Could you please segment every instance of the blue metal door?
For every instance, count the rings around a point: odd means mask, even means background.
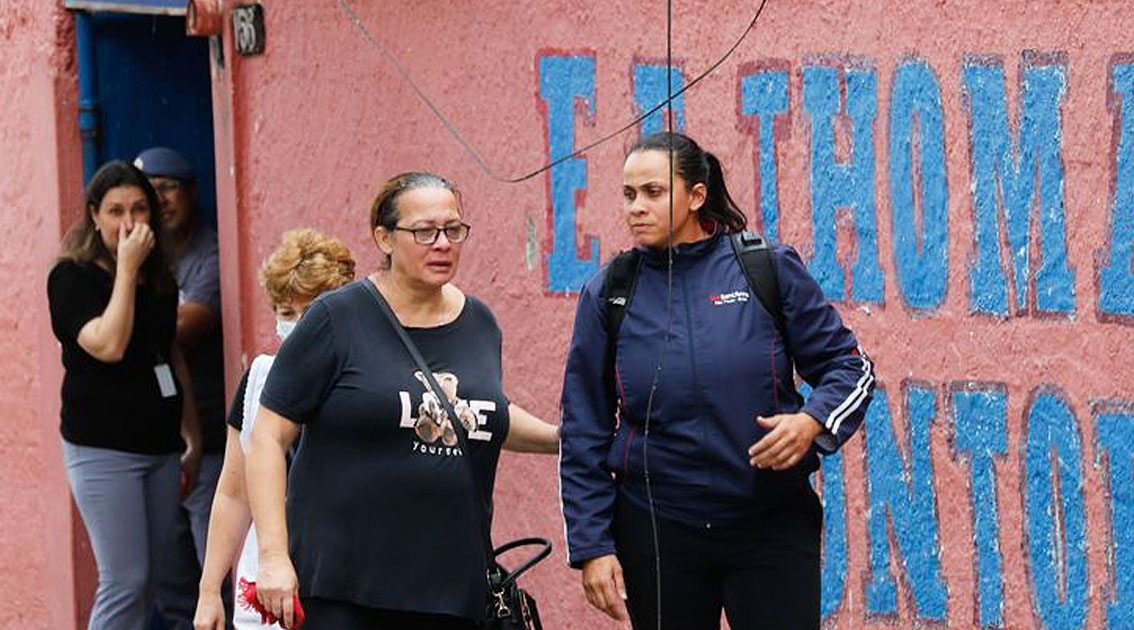
[[[183,154],[193,165],[198,177],[199,207],[206,221],[215,226],[215,188],[214,149],[208,41],[185,36],[185,17],[172,15],[177,9],[163,9],[161,5],[179,5],[183,13],[184,1],[158,0],[125,2],[118,0],[111,2],[69,2],[67,6],[112,5],[119,8],[138,4],[136,9],[85,11],[76,11],[76,21],[80,82],[80,127],[83,133],[84,173],[88,180],[99,165],[113,159],[131,160],[143,149],[157,145],[169,146]]]

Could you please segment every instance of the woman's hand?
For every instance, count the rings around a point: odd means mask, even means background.
[[[510,420],[508,433],[503,444],[503,449],[518,452],[553,454],[558,453],[560,437],[559,426],[547,423],[516,404],[512,403],[509,407]]]
[[[200,591],[193,623],[194,630],[224,630],[226,617],[223,602],[218,591]]]
[[[138,271],[155,245],[155,238],[148,224],[141,222],[135,223],[133,228],[127,232],[124,222],[119,222],[116,252],[116,272],[110,300],[100,315],[89,320],[80,330],[76,342],[92,357],[104,363],[118,363],[122,360],[133,333],[135,300]]]
[[[182,414],[180,432],[186,448],[181,458],[180,498],[184,499],[196,484],[203,453],[203,438],[198,417],[191,375],[184,358],[184,353],[175,342],[172,347],[172,357],[173,369],[181,385],[182,399]]]
[[[291,628],[295,619],[294,601],[298,591],[298,580],[293,566],[287,554],[274,552],[268,553],[261,551],[259,571],[256,586],[257,598],[266,611],[275,616],[284,628]]]
[[[119,229],[117,251],[117,263],[119,271],[137,272],[155,246],[155,237],[147,222],[136,222],[131,230],[127,231],[124,223],[119,223]]]
[[[196,484],[203,455],[199,447],[190,447],[185,450],[181,457],[180,499],[184,500],[192,490]]]
[[[824,430],[823,426],[808,414],[801,412],[793,414],[781,414],[769,417],[757,417],[755,421],[769,432],[749,448],[750,464],[754,467],[763,469],[784,470],[796,465],[809,450],[816,436]]]
[[[266,611],[282,621],[283,627],[291,627],[296,618],[295,603],[298,592],[298,584],[295,570],[287,553],[288,537],[285,510],[286,467],[285,454],[300,432],[299,425],[261,405],[256,417],[245,462],[244,480],[257,532],[260,565],[257,583],[257,599]]]
[[[612,618],[619,621],[624,621],[628,619],[628,615],[625,602],[626,598],[626,591],[624,583],[622,568],[616,556],[612,554],[589,559],[584,563],[582,571],[582,578],[587,600],[591,605],[605,613]]]

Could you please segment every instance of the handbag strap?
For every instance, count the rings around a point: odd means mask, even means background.
[[[437,382],[432,371],[392,309],[371,280],[368,278],[363,280],[363,284],[371,295],[426,379],[430,389],[448,415],[456,436],[465,461],[465,467],[472,478],[474,491],[476,519],[484,545],[486,562],[492,563],[494,556],[490,533],[484,519],[479,517],[486,504],[483,491],[471,463],[471,452],[464,430],[452,405]]]
[[[552,550],[552,545],[549,540],[538,537],[527,537],[511,541],[500,546],[493,551],[493,558],[514,549],[527,546],[537,546],[541,549],[534,555],[511,571],[507,571],[500,583],[500,587],[506,587],[517,580],[519,576],[539,562],[549,556]]]

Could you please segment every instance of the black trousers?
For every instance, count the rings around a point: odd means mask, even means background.
[[[650,513],[620,496],[617,504],[614,525],[618,558],[622,566],[627,590],[629,612],[634,630],[718,630],[723,609],[732,630],[818,630],[820,623],[820,544],[822,512],[817,496],[806,486],[796,495],[782,501],[755,522],[743,526],[702,528],[657,518],[661,576],[661,609],[659,629],[657,567]]]
[[[477,624],[470,620],[449,616],[384,610],[371,608],[344,601],[311,597],[302,599],[306,618],[304,629],[317,630],[475,630]]]

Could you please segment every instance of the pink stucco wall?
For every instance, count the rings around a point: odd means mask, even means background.
[[[58,352],[47,317],[45,275],[64,226],[78,210],[73,201],[81,198],[76,107],[75,67],[71,47],[71,20],[62,9],[31,0],[12,0],[0,12],[0,103],[0,230],[5,236],[0,255],[0,417],[4,427],[0,435],[0,580],[0,590],[8,601],[0,610],[0,627],[48,629],[75,627],[76,607],[73,598],[72,524],[71,507],[64,478],[58,434],[59,381],[61,374]]]
[[[831,296],[878,365],[882,391],[864,431],[822,475],[829,522],[846,526],[827,541],[826,624],[834,628],[886,628],[938,623],[950,628],[1122,628],[1134,625],[1134,564],[1128,531],[1134,531],[1130,426],[1134,426],[1134,314],[1120,278],[1131,273],[1134,158],[1123,157],[1127,85],[1134,17],[1124,2],[851,2],[771,0],[756,29],[723,66],[683,96],[683,126],[724,162],[732,192],[758,227],[769,189],[778,195],[778,234],[830,281],[840,276],[846,289]],[[515,185],[494,182],[477,168],[334,2],[265,2],[267,51],[257,58],[235,56],[226,20],[225,65],[213,67],[219,212],[228,373],[236,376],[242,358],[274,347],[273,323],[256,280],[257,266],[287,227],[310,226],[338,235],[353,248],[365,272],[379,263],[365,226],[368,202],[383,178],[407,169],[437,170],[461,184],[473,232],[456,282],[492,305],[505,333],[506,389],[512,399],[554,422],[575,301],[559,284],[571,262],[589,261],[596,237],[601,261],[630,243],[618,219],[621,154],[637,130],[588,153],[566,204],[576,218],[556,232],[552,180],[564,170]],[[3,225],[10,237],[1,254],[0,414],[7,426],[0,443],[0,587],[17,605],[0,610],[0,627],[74,627],[75,600],[52,604],[44,593],[73,581],[70,512],[56,438],[58,355],[44,316],[43,273],[80,190],[69,18],[61,10],[10,0],[0,14],[0,68]],[[349,3],[494,168],[511,176],[547,162],[553,134],[572,130],[578,147],[637,115],[635,69],[665,59],[664,4],[589,2]],[[537,593],[548,629],[616,627],[586,605],[575,573],[565,567],[554,458],[504,455],[498,477],[496,539],[535,534],[554,538],[558,551],[525,581]],[[704,0],[675,3],[674,54],[687,82],[727,49],[750,21],[756,5]],[[891,141],[902,121],[892,114],[913,102],[921,125],[940,107],[943,171],[923,164],[913,177],[921,186],[928,170],[944,174],[943,191],[919,196],[911,229],[898,212],[902,180],[891,172]],[[1023,230],[1030,259],[1022,308],[1016,305],[1011,219],[995,210],[1035,182],[1035,221]],[[1010,157],[1055,146],[1055,157],[1038,170],[1028,161],[1018,177],[992,172],[982,159],[999,155],[988,140],[1006,126]],[[548,59],[578,62],[577,88],[593,80],[593,97],[576,101],[570,121],[553,105],[573,88],[565,80],[545,87]],[[748,80],[785,78],[786,111],[761,119]],[[841,187],[816,174],[819,163],[850,164],[873,148],[871,175]],[[830,142],[816,141],[830,122],[817,112],[824,88],[840,110]],[[927,205],[945,204],[945,231],[920,237]],[[873,202],[873,215],[849,208],[844,187]],[[989,181],[1002,183],[991,214],[978,201]],[[915,151],[926,151],[935,136],[924,129],[912,135]],[[761,152],[761,125],[770,123],[772,154]],[[832,512],[832,478],[845,509]],[[849,112],[874,98],[874,115]],[[832,257],[818,243],[829,236],[837,243]],[[771,164],[776,170],[774,187],[760,178]],[[933,266],[930,251],[944,251],[944,264]],[[1007,292],[1003,309],[994,298],[998,286]],[[994,529],[976,523],[991,512]]]
[[[1127,50],[1134,19],[1122,3],[770,2],[754,33],[716,73],[684,96],[684,127],[723,159],[734,193],[759,226],[759,125],[743,104],[743,78],[764,70],[782,70],[788,78],[788,109],[774,123],[780,238],[814,257],[814,159],[828,157],[845,162],[858,152],[850,119],[839,118],[834,147],[816,152],[811,143],[816,121],[804,103],[804,68],[864,69],[876,82],[877,113],[873,118],[875,243],[882,282],[880,295],[861,300],[851,268],[862,247],[854,211],[838,210],[835,229],[846,288],[837,304],[879,366],[890,430],[873,429],[882,444],[895,444],[904,467],[872,479],[864,439],[856,438],[843,453],[847,568],[827,622],[838,628],[883,627],[935,618],[959,629],[982,624],[974,506],[996,504],[1002,599],[986,614],[1015,629],[1050,625],[1052,603],[1035,594],[1044,570],[1031,559],[1025,511],[1052,475],[1025,462],[1026,419],[1041,413],[1039,399],[1069,408],[1081,449],[1063,465],[1077,467],[1085,533],[1071,548],[1085,559],[1091,597],[1064,620],[1104,628],[1123,560],[1112,551],[1110,470],[1097,438],[1099,409],[1126,409],[1133,398],[1130,319],[1100,311],[1098,271],[1109,257],[1119,124],[1110,70]],[[254,268],[285,228],[307,224],[342,236],[369,271],[378,261],[365,229],[366,206],[379,181],[403,169],[433,169],[461,183],[473,232],[457,282],[491,303],[505,331],[507,389],[513,399],[554,421],[574,302],[550,280],[553,223],[551,175],[516,185],[497,183],[480,171],[334,3],[265,3],[268,48],[264,56],[232,59],[236,202],[233,240],[241,246],[239,288],[244,354],[272,346],[272,327]],[[541,59],[553,56],[594,60],[594,97],[576,102],[573,127],[578,147],[635,116],[634,65],[665,58],[665,25],[662,4],[575,1],[566,3],[482,2],[467,7],[434,1],[392,7],[353,2],[362,21],[395,55],[494,169],[510,175],[525,172],[549,159],[549,106],[541,92]],[[1073,270],[1073,314],[1049,314],[1044,302],[989,315],[976,312],[969,280],[980,238],[975,231],[972,100],[963,69],[981,63],[1002,68],[1011,139],[1031,113],[1019,114],[1026,67],[1051,65],[1067,81],[1060,103],[1059,155],[1068,269]],[[931,308],[916,308],[898,281],[899,244],[893,217],[889,157],[893,79],[899,67],[913,60],[927,64],[937,84],[943,119],[947,223],[947,286]],[[497,539],[531,533],[555,537],[558,553],[530,576],[550,628],[613,627],[585,605],[576,574],[564,567],[554,459],[507,455],[501,462]],[[621,155],[633,132],[585,155],[585,180],[575,196],[577,259],[590,258],[590,237],[598,237],[602,261],[629,243],[618,217]],[[919,474],[917,448],[929,455],[930,513],[937,566],[930,570],[908,549],[895,532],[870,537],[871,496]],[[726,50],[750,20],[755,6],[708,0],[676,4],[673,51],[687,81]],[[1004,451],[993,460],[995,495],[978,494],[967,457],[957,445],[955,416],[960,394],[989,388],[1006,396]],[[872,551],[882,547],[892,560],[878,570],[896,586],[894,605],[870,591]],[[930,413],[927,440],[909,442],[913,415]],[[1133,613],[1118,606],[1110,627],[1130,623]],[[1011,285],[1012,262],[1005,252],[999,260]],[[910,391],[928,393],[928,402],[907,403]],[[853,92],[842,73],[836,96]],[[1030,280],[1030,296],[1046,290]]]

